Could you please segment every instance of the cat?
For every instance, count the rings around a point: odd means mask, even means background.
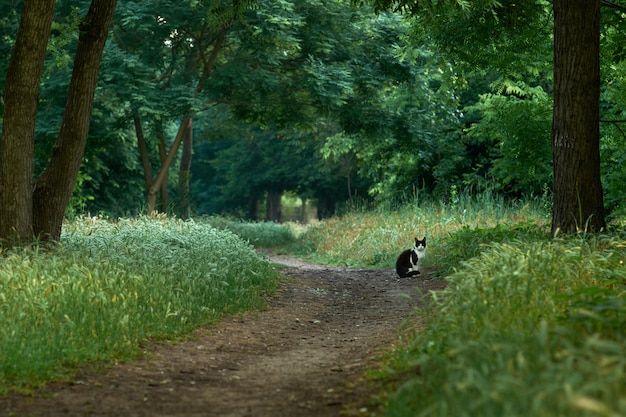
[[[396,262],[396,271],[400,278],[409,277],[420,274],[418,267],[425,257],[426,237],[421,240],[415,239],[415,246],[411,249],[407,249],[400,254]]]

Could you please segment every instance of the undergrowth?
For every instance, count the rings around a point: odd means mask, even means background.
[[[484,247],[479,255],[463,263],[459,270],[448,277],[449,287],[436,295],[434,306],[421,312],[428,328],[417,335],[408,348],[397,352],[393,369],[387,377],[405,381],[388,400],[387,416],[626,416],[625,382],[626,378],[626,273],[623,263],[626,252],[625,240],[615,237],[592,237],[560,241],[518,241]]]
[[[226,314],[264,307],[266,294],[274,292],[279,278],[270,263],[256,254],[251,246],[229,231],[222,231],[205,224],[162,218],[143,218],[111,222],[96,218],[79,218],[66,225],[60,244],[45,251],[39,248],[16,250],[2,255],[0,265],[0,393],[13,389],[26,389],[67,374],[75,367],[86,362],[124,359],[139,354],[138,344],[147,338],[173,338],[187,333],[197,326],[215,321]]]

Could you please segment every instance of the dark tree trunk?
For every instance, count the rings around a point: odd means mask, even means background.
[[[34,234],[45,240],[57,240],[60,236],[64,215],[77,179],[86,144],[101,58],[116,6],[117,0],[93,0],[85,17],[79,25],[80,34],[74,64],[72,76],[68,91],[68,98],[58,138],[53,150],[52,156],[46,168],[37,178],[33,192],[33,224]]]
[[[308,223],[307,210],[306,198],[305,197],[301,197],[302,204],[300,213],[299,220],[301,224],[306,224]]]
[[[162,190],[162,186],[166,186],[168,173],[169,169],[171,166],[185,134],[190,120],[190,116],[185,116],[181,122],[177,134],[171,147],[165,158],[161,163],[161,167],[157,175],[148,190],[147,197],[148,205],[147,210],[147,214],[152,215],[156,207],[156,198],[158,191]],[[154,205],[150,205],[151,201]]]
[[[190,118],[186,134],[183,140],[183,146],[178,180],[179,204],[179,216],[184,219],[189,218],[191,214],[190,207],[189,185],[190,179],[190,174],[192,159],[193,137],[193,128],[192,121]]]
[[[165,134],[163,128],[162,121],[158,120],[156,127],[156,131],[158,146],[159,160],[162,167],[167,159],[167,155],[165,139]],[[165,173],[165,175],[160,187],[161,201],[160,200],[159,210],[163,213],[167,213],[169,201],[168,185],[169,181],[169,166]]]
[[[599,65],[600,15],[600,0],[554,0],[554,106],[552,134],[554,173],[552,233],[563,232],[573,232],[579,229],[598,231],[605,227],[602,186],[600,176],[599,113],[600,69]]]
[[[146,203],[148,212],[152,212],[156,206],[156,194],[152,196],[149,193],[153,180],[152,168],[149,157],[149,153],[141,121],[139,114],[135,110],[133,117],[140,155],[144,176],[144,184],[146,192]]]
[[[281,222],[282,218],[282,208],[281,201],[282,193],[275,191],[269,191],[267,201],[267,220],[277,222]]]
[[[251,191],[248,196],[247,205],[247,218],[250,220],[258,220],[259,216],[259,197],[255,192]]]
[[[2,205],[0,212],[0,238],[19,241],[33,239],[33,182],[34,144],[36,116],[38,105],[40,76],[42,72],[55,6],[55,0],[32,0],[24,3],[21,19],[7,73],[4,101],[4,114],[2,126],[2,139],[0,153],[0,201]]]
[[[335,213],[336,203],[335,198],[328,193],[323,194],[317,198],[318,219],[322,220],[323,219],[332,217]]]

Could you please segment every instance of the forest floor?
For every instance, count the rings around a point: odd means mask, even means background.
[[[144,358],[100,369],[85,368],[79,372],[71,383],[52,383],[30,395],[13,394],[0,398],[0,416],[56,417],[61,416],[146,416],[295,417],[320,417],[370,415],[372,411],[370,399],[377,389],[367,377],[367,370],[375,369],[399,341],[401,324],[415,312],[429,290],[443,289],[446,283],[432,279],[433,269],[424,268],[421,275],[412,279],[399,279],[393,270],[344,268],[312,265],[284,256],[274,256],[272,261],[286,266],[280,270],[286,278],[270,301],[267,310],[225,318],[218,324],[202,328],[181,342],[146,343]]]

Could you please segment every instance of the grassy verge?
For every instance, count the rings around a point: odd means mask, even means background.
[[[277,287],[278,277],[269,263],[257,255],[251,246],[231,232],[218,230],[208,225],[174,220],[144,218],[111,222],[95,218],[82,218],[65,226],[61,244],[47,252],[37,249],[5,253],[0,262],[0,393],[10,390],[31,387],[62,376],[81,363],[129,358],[137,354],[139,343],[147,338],[171,338],[187,333],[197,326],[215,321],[225,314],[264,307],[265,295]]]
[[[416,336],[408,348],[397,353],[392,371],[387,377],[404,381],[388,401],[387,416],[611,416],[626,415],[625,381],[626,377],[626,274],[623,263],[626,253],[626,245],[620,237],[600,237],[587,240],[530,242],[523,241],[491,245],[448,277],[449,287],[439,294],[433,308],[424,311],[427,329]]]

